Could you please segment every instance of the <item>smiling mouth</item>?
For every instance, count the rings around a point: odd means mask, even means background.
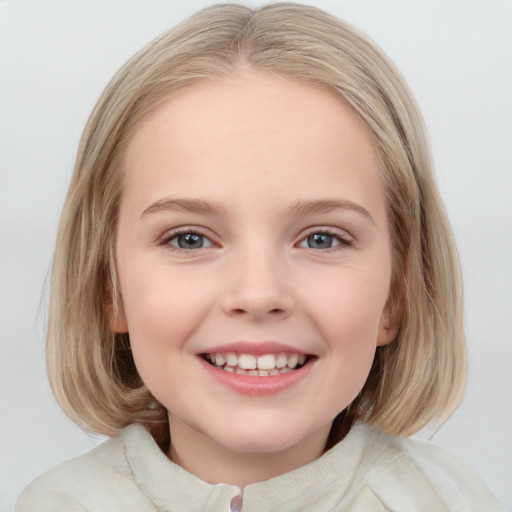
[[[222,371],[241,375],[265,377],[270,376],[275,376],[294,371],[308,364],[315,357],[303,354],[288,352],[283,352],[275,354],[270,353],[268,354],[257,355],[242,353],[226,352],[228,353],[205,353],[200,355],[207,363]]]

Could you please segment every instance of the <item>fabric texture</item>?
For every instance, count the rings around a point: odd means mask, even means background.
[[[366,424],[357,423],[343,441],[312,463],[270,480],[249,485],[244,488],[223,484],[214,485],[205,483],[169,460],[142,425],[131,425],[90,452],[65,463],[44,474],[27,487],[18,500],[16,512],[219,512],[237,510],[244,512],[296,511],[405,512],[493,512],[502,510],[496,500],[474,472],[457,458],[440,448],[425,442],[390,436]]]

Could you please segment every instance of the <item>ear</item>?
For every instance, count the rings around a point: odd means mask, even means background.
[[[388,344],[393,341],[398,331],[398,315],[394,312],[393,301],[389,298],[380,317],[376,346],[383,346]]]
[[[104,307],[105,315],[107,321],[110,329],[112,333],[117,334],[122,334],[128,332],[128,326],[125,312],[122,304],[115,308],[111,298],[107,298],[104,303]]]

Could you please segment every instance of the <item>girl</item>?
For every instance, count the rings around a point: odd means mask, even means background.
[[[421,118],[402,79],[384,55],[354,29],[313,7],[276,3],[254,11],[238,5],[220,5],[202,11],[149,45],[119,70],[97,104],[84,133],[61,222],[54,260],[48,340],[48,365],[53,391],[65,411],[81,426],[113,437],[100,447],[47,473],[28,487],[19,499],[17,511],[349,510],[353,511],[416,510],[500,510],[497,502],[469,468],[439,449],[405,438],[433,419],[446,417],[458,403],[464,386],[465,364],[459,272],[455,248],[433,178]]]

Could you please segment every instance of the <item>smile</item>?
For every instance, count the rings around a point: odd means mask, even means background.
[[[222,353],[218,352],[216,353],[207,353],[201,355],[206,362],[218,369],[223,371],[240,375],[265,377],[281,375],[298,369],[305,365],[309,359],[307,355],[303,354],[289,352],[271,353],[257,355],[246,353],[240,353],[230,352]]]
[[[216,382],[236,393],[248,396],[256,396],[277,394],[296,387],[305,379],[317,365],[318,355],[305,352],[293,346],[274,341],[236,341],[208,348],[195,354],[206,374]]]

